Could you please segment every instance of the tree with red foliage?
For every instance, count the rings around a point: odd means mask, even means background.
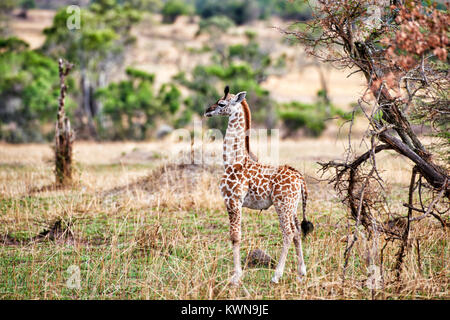
[[[351,249],[357,238],[358,225],[363,225],[369,236],[385,234],[387,241],[396,240],[400,242],[395,270],[399,279],[408,240],[411,223],[429,217],[435,217],[444,228],[448,226],[450,187],[448,152],[450,144],[448,125],[450,121],[449,82],[449,6],[429,2],[426,6],[410,0],[364,0],[360,1],[346,0],[317,0],[308,2],[313,12],[313,18],[296,29],[282,30],[285,34],[296,37],[306,48],[307,52],[322,61],[363,74],[367,85],[365,95],[359,99],[359,107],[369,121],[367,152],[357,155],[349,143],[347,161],[332,161],[320,164],[324,174],[332,173],[327,178],[337,191],[343,202],[350,208],[351,216],[356,222],[354,237],[350,237],[344,257],[346,267]],[[392,150],[412,161],[411,179],[406,207],[407,215],[396,214],[394,218],[388,209],[388,218],[380,213],[387,203],[383,196],[386,182],[381,178],[376,165],[376,154],[385,150]],[[425,145],[412,129],[412,122],[428,125],[439,140],[439,145]],[[430,196],[427,204],[422,195],[426,191]],[[414,201],[414,195],[417,191],[418,200]],[[402,227],[393,229],[393,225]],[[414,218],[414,213],[421,215]]]

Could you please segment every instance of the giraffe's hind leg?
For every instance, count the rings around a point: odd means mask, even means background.
[[[287,255],[295,233],[296,231],[292,214],[295,214],[294,207],[288,202],[278,201],[274,202],[275,208],[277,212],[279,218],[281,230],[282,231],[283,243],[282,249],[277,267],[271,281],[275,283],[278,283],[284,272]]]
[[[303,278],[306,274],[306,266],[304,262],[303,254],[302,249],[301,235],[300,230],[295,231],[294,239],[294,243],[297,255],[298,261],[298,271],[297,280],[301,282]]]

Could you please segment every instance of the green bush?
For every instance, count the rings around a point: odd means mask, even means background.
[[[32,9],[36,7],[36,5],[35,0],[24,0],[20,1],[20,7],[25,10]]]
[[[306,128],[308,133],[314,136],[318,136],[326,129],[325,123],[325,119],[324,114],[317,105],[311,104],[306,104],[298,102],[293,102],[281,105],[278,110],[278,114],[283,123],[288,131],[287,136],[291,135],[292,133],[300,128]]]
[[[174,78],[177,82],[191,90],[191,95],[186,104],[187,108],[202,116],[208,105],[216,101],[222,95],[222,91],[225,85],[229,85],[233,92],[242,91],[247,91],[247,100],[250,105],[253,112],[253,119],[257,122],[264,122],[272,107],[273,102],[270,98],[268,91],[262,88],[256,80],[256,74],[250,65],[243,63],[233,63],[227,66],[213,64],[206,66],[200,65],[195,67],[189,81],[184,73],[179,74]],[[207,123],[210,128],[216,128],[220,129],[224,132],[227,125],[227,119],[223,117],[208,118]]]
[[[95,96],[103,103],[103,108],[101,112],[97,117],[97,121],[101,137],[105,139],[121,140],[128,139],[133,139],[142,140],[148,137],[148,129],[153,129],[156,119],[162,117],[168,118],[179,110],[181,103],[181,93],[174,84],[164,84],[156,95],[153,88],[154,75],[143,71],[132,68],[127,68],[126,71],[129,79],[109,84],[106,88],[98,89]]]
[[[126,69],[126,74],[131,78],[137,79],[150,82],[151,83],[153,83],[155,78],[155,76],[154,74],[150,74],[144,71],[143,71],[129,67],[127,68]]]
[[[290,19],[294,20],[303,21],[308,20],[311,16],[312,13],[310,8],[306,2],[297,0],[292,1],[278,0],[274,1],[274,10],[273,8],[274,14],[278,15],[284,19]]]
[[[311,11],[307,4],[299,0],[290,1],[286,0],[195,0],[195,6],[197,14],[204,18],[208,18],[219,15],[225,15],[235,22],[236,24],[241,25],[256,19],[265,19],[273,15],[277,15],[285,19],[306,20],[311,17]]]
[[[158,12],[162,9],[163,5],[163,4],[162,0],[129,0],[130,6],[138,10],[142,10],[152,12]]]
[[[58,103],[59,91],[59,84],[58,65],[55,61],[36,52],[25,49],[29,46],[24,42],[16,38],[0,39],[0,117],[1,121],[0,138],[9,142],[23,142],[44,141],[51,132],[43,132],[41,125],[55,120]],[[68,97],[66,104],[69,115],[75,106],[74,102]],[[67,82],[69,87],[73,87],[73,79],[69,78]]]
[[[240,25],[247,23],[260,17],[261,7],[256,0],[196,0],[195,5],[197,14],[204,18],[208,18],[219,15],[226,16],[237,24]]]
[[[326,123],[325,121],[333,117],[338,117],[345,120],[350,120],[352,116],[351,113],[347,113],[331,104],[327,105],[324,100],[322,92],[318,91],[317,102],[313,104],[308,104],[295,101],[278,105],[277,110],[278,116],[282,121],[287,130],[285,137],[292,135],[297,130],[301,128],[306,128],[306,133],[316,137],[321,135],[326,128]]]
[[[178,16],[185,15],[189,15],[193,13],[193,8],[188,4],[184,1],[180,0],[168,0],[164,5],[162,9],[163,21],[165,23],[173,23],[176,19]]]
[[[0,53],[5,52],[19,52],[29,48],[29,44],[24,41],[16,37],[10,37],[8,38],[0,38]]]
[[[205,19],[202,19],[199,23],[199,29],[197,33],[197,34],[206,33],[204,32],[209,33],[213,35],[220,33],[226,33],[228,29],[234,26],[235,26],[234,22],[228,17],[224,15],[216,15]]]

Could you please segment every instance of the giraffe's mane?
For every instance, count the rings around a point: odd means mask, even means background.
[[[250,157],[254,159],[255,160],[257,160],[255,155],[250,151],[250,137],[251,121],[251,113],[250,109],[246,100],[244,99],[241,103],[241,104],[243,108],[245,123],[245,135],[246,133],[245,140],[245,146],[246,150]]]

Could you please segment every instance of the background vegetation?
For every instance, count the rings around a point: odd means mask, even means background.
[[[280,74],[286,71],[286,59],[283,55],[274,59],[267,48],[262,48],[256,32],[248,30],[244,42],[223,47],[218,39],[233,27],[257,20],[278,16],[284,19],[305,19],[310,17],[309,7],[296,1],[266,0],[253,1],[231,0],[220,1],[142,0],[121,1],[111,0],[79,1],[81,8],[81,28],[77,30],[68,30],[66,23],[74,12],[67,11],[65,6],[59,8],[50,27],[44,29],[45,41],[41,47],[31,50],[26,42],[11,34],[10,21],[14,13],[26,20],[26,11],[32,8],[53,8],[55,4],[51,1],[2,2],[0,9],[3,36],[0,40],[0,85],[1,91],[0,120],[0,139],[11,143],[51,141],[57,101],[58,82],[56,61],[61,56],[76,66],[70,76],[67,107],[69,116],[79,139],[115,140],[146,139],[156,137],[156,123],[163,122],[173,128],[189,125],[194,115],[202,116],[205,106],[217,99],[226,84],[239,91],[248,90],[249,102],[252,108],[254,123],[273,128],[284,123],[290,135],[298,128],[307,127],[306,133],[318,136],[326,127],[325,120],[335,115],[344,115],[341,111],[336,113],[322,112],[321,103],[313,104],[308,110],[296,107],[286,111],[286,104],[279,105],[261,85],[270,74]],[[180,15],[199,16],[197,35],[210,37],[213,43],[203,51],[209,53],[209,58],[191,69],[182,71],[169,82],[154,87],[154,79],[158,76],[132,67],[127,55],[135,47],[136,41],[133,29],[145,20],[151,19],[151,14],[163,14],[162,23],[173,23]],[[225,129],[226,119],[208,119],[208,126]],[[293,102],[292,106],[299,106],[302,102]]]

